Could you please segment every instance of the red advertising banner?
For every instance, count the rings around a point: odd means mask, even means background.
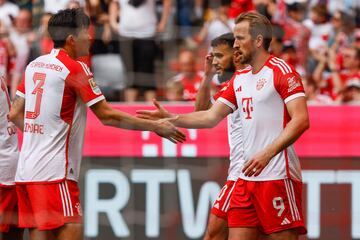
[[[187,140],[185,143],[176,145],[166,140],[159,137],[153,133],[137,131],[138,132],[119,129],[103,126],[89,110],[85,139],[84,156],[122,156],[145,157],[225,157],[229,154],[227,135],[227,125],[225,120],[221,122],[218,126],[212,129],[190,130],[184,130],[187,135]],[[347,157],[360,156],[360,106],[309,106],[310,124],[310,128],[297,142],[295,146],[299,156],[304,157]],[[117,104],[112,106],[134,115],[137,109],[151,109],[154,107],[147,105],[129,105]],[[193,105],[183,104],[181,105],[164,105],[169,111],[179,113],[184,113],[193,111]]]

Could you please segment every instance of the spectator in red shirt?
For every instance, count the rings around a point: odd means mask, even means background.
[[[336,54],[331,49],[328,53],[329,57],[326,56],[326,53],[324,53],[317,66],[315,70],[313,75],[314,79],[319,85],[323,93],[327,93],[335,99],[340,92],[342,91],[349,81],[360,80],[360,49],[353,46],[350,46],[343,49],[342,53],[343,59],[343,70],[341,70],[337,64],[336,59]],[[324,73],[327,65],[330,70],[330,74],[327,78]]]
[[[180,52],[178,61],[179,65],[179,73],[171,79],[170,80],[170,81],[174,81],[181,82],[183,86],[184,89],[183,94],[183,99],[186,101],[193,101],[196,99],[196,95],[200,85],[201,80],[203,76],[203,72],[198,70],[197,69],[196,64],[195,53],[189,50],[182,50],[184,51]]]

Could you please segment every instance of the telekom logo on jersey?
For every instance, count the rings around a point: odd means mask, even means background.
[[[251,113],[253,110],[253,101],[252,97],[248,97],[246,98],[242,98],[242,106],[243,106],[242,108],[244,113],[246,113],[246,118],[244,119],[252,119],[251,114]]]

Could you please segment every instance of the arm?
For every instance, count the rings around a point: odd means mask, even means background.
[[[157,27],[157,31],[159,32],[163,32],[164,31],[169,18],[171,12],[171,8],[172,0],[163,0],[163,9],[161,18],[159,23]]]
[[[266,146],[264,150],[254,155],[244,166],[243,171],[246,176],[258,176],[270,161],[273,157],[282,151],[287,147],[293,143],[301,136],[304,131],[308,129],[310,125],[308,115],[306,100],[304,97],[299,97],[287,103],[286,107],[291,119],[281,133],[270,145]],[[255,173],[252,169],[256,169]]]
[[[13,122],[17,127],[19,129],[22,131],[23,131],[24,127],[24,116],[25,104],[25,100],[24,98],[17,95],[16,95],[12,103],[11,109],[9,113],[9,120]]]
[[[200,86],[196,97],[195,106],[195,111],[198,111],[205,110],[209,109],[212,105],[210,100],[211,96],[211,82],[213,78],[214,74],[212,70],[212,61],[213,57],[211,53],[206,56],[205,65],[204,72],[205,72],[200,84]]]
[[[107,100],[103,100],[95,104],[90,107],[93,112],[104,125],[120,128],[134,130],[153,131],[159,135],[168,139],[173,142],[183,142],[185,139],[185,135],[174,127],[172,124],[165,120],[159,120],[155,121],[144,119],[134,117],[129,114],[114,109],[105,101]]]
[[[186,114],[182,114],[178,115],[176,119],[171,121],[176,125],[176,126],[186,128],[192,128],[196,129],[205,128],[212,128],[214,127],[222,120],[233,111],[232,109],[223,103],[219,101],[216,101],[214,105],[209,109],[205,111],[199,111]]]
[[[109,24],[111,28],[113,31],[118,32],[118,26],[117,19],[119,18],[119,14],[120,8],[119,3],[115,1],[111,1],[109,8]]]
[[[197,129],[202,128],[211,128],[215,126],[224,118],[233,111],[231,108],[219,101],[218,101],[209,109],[205,111],[201,111],[184,114],[177,115],[169,112],[164,108],[154,99],[154,104],[157,109],[155,110],[140,110],[136,111],[137,113],[137,117],[144,119],[150,119],[154,120],[159,119],[168,119],[176,126],[186,128],[193,128]]]

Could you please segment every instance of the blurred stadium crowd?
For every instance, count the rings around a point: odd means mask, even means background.
[[[193,101],[200,83],[206,54],[210,51],[210,40],[224,33],[231,32],[234,25],[234,18],[243,11],[257,11],[267,16],[273,23],[274,36],[270,47],[272,54],[281,58],[296,67],[297,71],[301,74],[309,102],[316,104],[360,104],[360,1],[345,0],[189,0],[20,0],[0,0],[0,73],[7,75],[9,87],[13,96],[27,64],[38,56],[49,52],[52,48],[52,42],[47,32],[47,23],[52,14],[63,8],[83,8],[91,19],[90,34],[92,38],[91,55],[81,60],[90,65],[96,79],[108,100],[133,102],[138,101],[150,101],[154,98],[171,101]]]

